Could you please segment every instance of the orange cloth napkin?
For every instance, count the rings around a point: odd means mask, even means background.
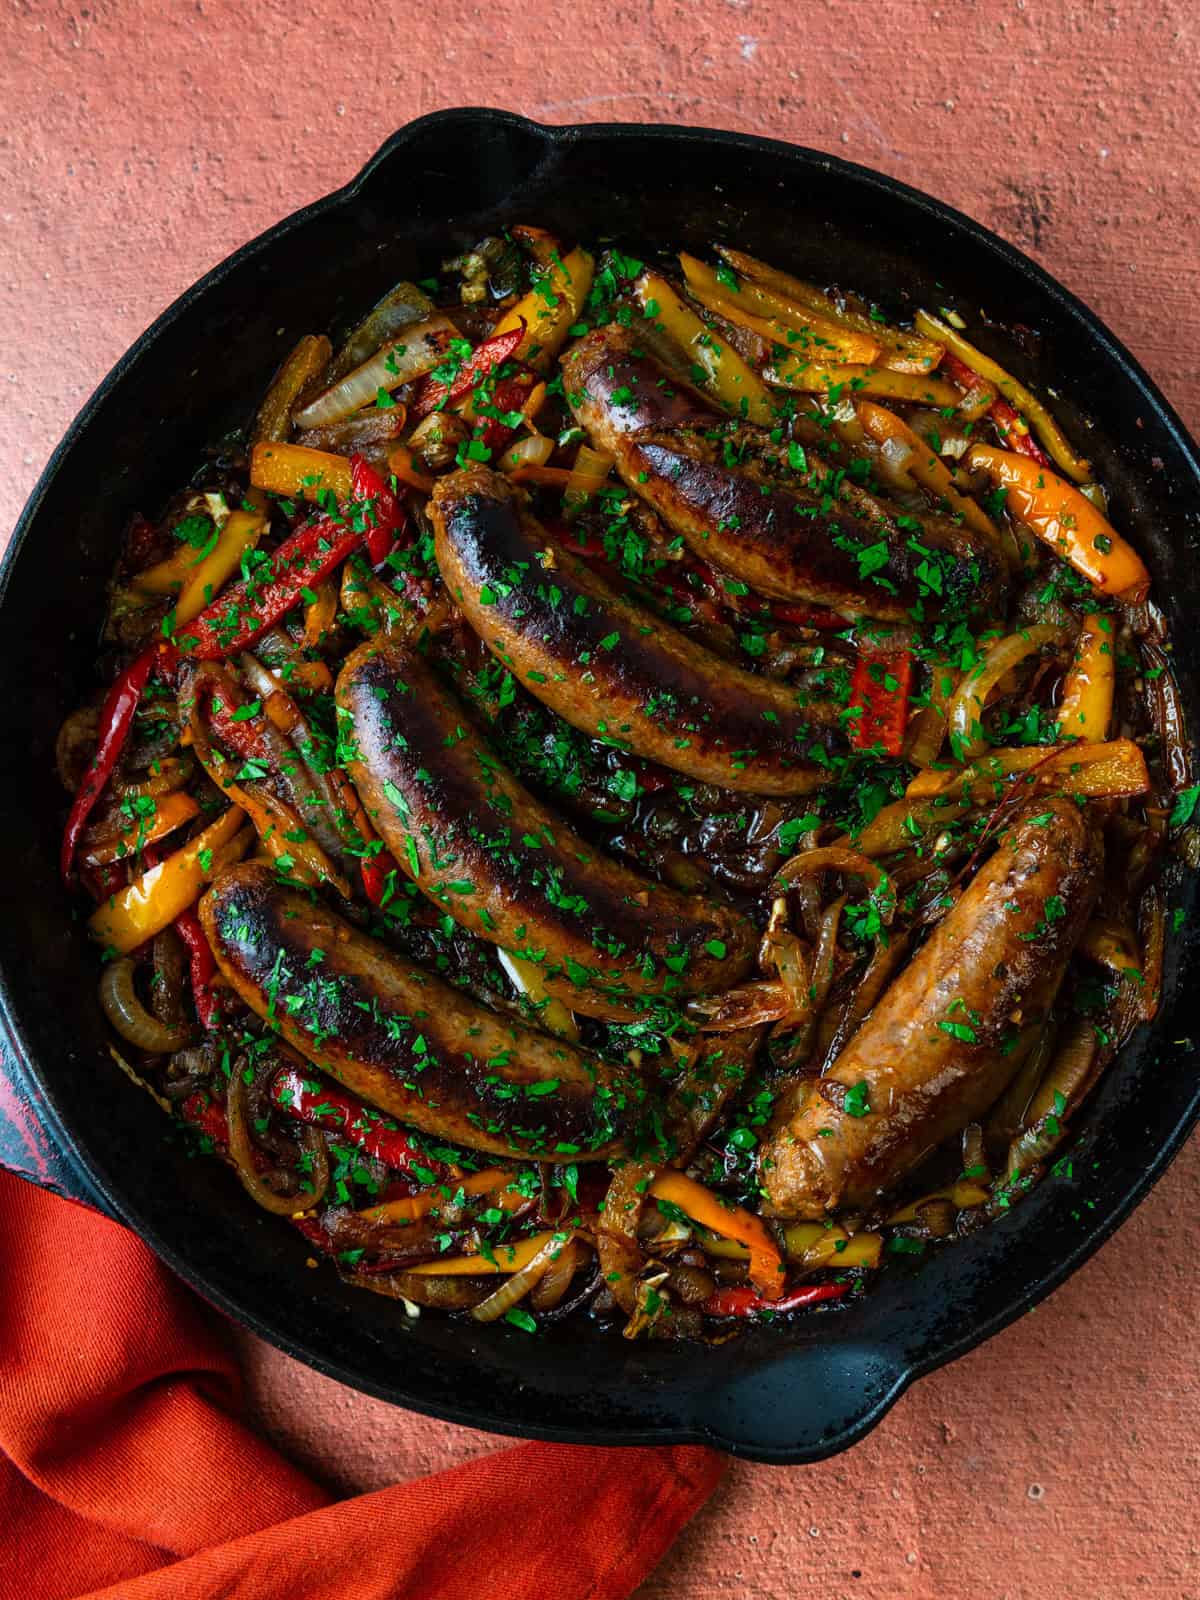
[[[219,1600],[408,1600],[603,1600],[627,1595],[657,1562],[721,1477],[721,1458],[695,1447],[624,1450],[528,1442],[447,1471],[348,1500],[336,1501],[238,1420],[239,1374],[214,1317],[128,1230],[0,1171],[0,1600]]]

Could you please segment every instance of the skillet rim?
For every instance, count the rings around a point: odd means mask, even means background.
[[[1171,1129],[1134,1180],[1075,1235],[1073,1240],[1032,1283],[1026,1283],[993,1312],[956,1336],[933,1340],[923,1351],[845,1346],[846,1358],[875,1357],[870,1402],[852,1398],[866,1365],[850,1360],[842,1413],[822,1430],[781,1446],[721,1420],[698,1396],[686,1417],[672,1423],[648,1407],[644,1426],[571,1426],[548,1416],[529,1421],[482,1406],[414,1394],[275,1330],[269,1318],[213,1284],[164,1238],[153,1220],[98,1171],[56,1101],[53,1072],[44,1073],[26,1046],[18,1001],[0,972],[0,1015],[19,1064],[37,1090],[41,1111],[57,1143],[66,1150],[102,1200],[210,1303],[278,1348],[338,1381],[427,1415],[522,1437],[605,1444],[705,1444],[744,1458],[783,1464],[817,1461],[848,1447],[873,1428],[914,1380],[972,1349],[1036,1305],[1082,1265],[1121,1224],[1168,1167],[1200,1117],[1200,1081]],[[12,573],[49,490],[86,428],[139,359],[182,315],[246,262],[313,218],[349,205],[411,144],[446,126],[502,127],[543,141],[545,161],[559,148],[583,139],[658,141],[676,148],[721,146],[784,158],[795,173],[810,165],[903,200],[949,235],[964,235],[987,249],[1005,272],[1033,285],[1079,325],[1105,364],[1116,366],[1178,450],[1191,474],[1190,492],[1200,500],[1200,450],[1153,379],[1088,307],[1028,256],[964,213],[902,182],[838,156],[762,136],[664,124],[612,123],[545,125],[501,109],[465,107],[432,112],[399,128],[348,183],[283,218],[210,269],[171,303],[132,344],[86,402],[55,449],[18,520],[0,568],[0,609],[4,604]],[[782,1345],[765,1359],[768,1366],[785,1367],[789,1353],[802,1362],[805,1351],[791,1352]],[[549,1397],[555,1415],[566,1410],[557,1396]],[[1009,1217],[991,1227],[1011,1225]]]

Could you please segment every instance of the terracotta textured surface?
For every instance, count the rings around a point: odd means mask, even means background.
[[[153,315],[207,267],[277,218],[345,180],[399,122],[447,104],[499,104],[548,120],[675,120],[779,135],[866,162],[932,191],[999,229],[1081,294],[1139,355],[1193,428],[1200,425],[1200,294],[1196,286],[1199,24],[1191,0],[961,0],[941,6],[896,0],[781,5],[762,0],[581,0],[560,12],[498,0],[485,7],[449,0],[416,14],[371,0],[336,6],[325,0],[172,0],[76,5],[3,0],[0,65],[6,115],[0,133],[0,372],[7,387],[0,423],[0,529],[9,527],[48,453],[87,393]],[[817,1469],[777,1470],[741,1465],[644,1592],[680,1600],[718,1595],[1021,1600],[1200,1595],[1195,1499],[1200,1148],[1194,1142],[1134,1221],[1049,1304],[969,1358],[917,1387],[863,1446]],[[494,1448],[494,1440],[367,1402],[241,1336],[251,1395],[264,1427],[315,1471],[347,1487],[374,1486]]]

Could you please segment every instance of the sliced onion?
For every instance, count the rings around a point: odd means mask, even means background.
[[[395,338],[401,330],[433,314],[434,306],[428,295],[416,285],[402,280],[382,298],[348,337],[334,359],[329,375],[331,383],[335,383],[378,351],[381,346]]]
[[[62,724],[57,737],[55,755],[58,774],[63,787],[72,795],[79,789],[96,747],[99,721],[99,707],[86,705],[72,712]]]
[[[446,317],[435,315],[404,331],[401,337],[388,343],[294,415],[296,427],[307,429],[338,421],[376,400],[380,389],[391,391],[428,372],[443,359],[450,340],[458,337],[457,329]]]
[[[542,466],[546,464],[554,450],[554,441],[537,432],[533,432],[505,451],[500,464],[503,471],[510,472],[527,465]]]
[[[836,844],[797,853],[776,873],[772,886],[773,892],[780,893],[796,880],[828,871],[859,877],[864,881],[883,921],[890,922],[894,909],[894,898],[891,894],[888,876],[876,863],[864,854],[841,845]]]
[[[255,1148],[249,1132],[248,1091],[239,1065],[235,1065],[227,1091],[227,1122],[230,1154],[244,1188],[261,1208],[276,1215],[293,1216],[315,1206],[323,1195],[323,1191],[289,1196],[279,1194],[267,1184],[259,1174],[255,1162]],[[304,1137],[303,1146],[315,1155],[315,1143]],[[318,1134],[316,1143],[320,1143],[318,1129],[305,1128],[304,1135]],[[328,1160],[325,1164],[325,1181],[328,1182]]]
[[[581,511],[588,501],[604,484],[613,466],[614,458],[583,444],[578,449],[564,493],[564,515],[570,519]]]
[[[895,474],[905,472],[908,462],[912,459],[913,449],[903,438],[889,437],[880,442],[880,454]]]
[[[152,1016],[138,998],[134,983],[135,964],[129,957],[111,961],[102,974],[99,989],[100,1004],[109,1023],[122,1038],[139,1049],[156,1054],[167,1054],[179,1049],[193,1037],[193,1030],[185,1024],[170,1025]]]
[[[560,1233],[548,1240],[526,1265],[510,1276],[491,1294],[471,1311],[471,1318],[484,1324],[496,1321],[528,1294],[550,1268],[556,1258],[566,1247],[569,1240],[567,1235]]]
[[[1049,645],[1064,646],[1070,641],[1065,629],[1046,624],[1039,624],[989,642],[984,648],[981,661],[965,674],[949,704],[948,719],[955,760],[970,760],[984,753],[989,743],[982,731],[981,720],[990,695],[1001,679],[1029,656]]]
[[[574,1015],[562,1001],[548,991],[542,970],[533,962],[499,948],[497,952],[501,964],[514,984],[535,1006],[540,1024],[550,1032],[575,1041],[579,1039],[579,1029]]]
[[[767,935],[764,941],[764,955],[775,967],[791,1004],[791,1014],[787,1020],[800,1022],[805,1019],[811,1009],[812,997],[812,978],[805,947],[795,935],[782,931],[777,931]]]
[[[780,1020],[792,1014],[792,1001],[782,981],[767,980],[749,983],[715,996],[697,997],[688,1002],[687,1011],[698,1020],[701,1031],[705,1033],[732,1032]]]

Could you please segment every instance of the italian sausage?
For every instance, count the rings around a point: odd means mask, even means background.
[[[787,1218],[818,1218],[839,1207],[868,1208],[905,1176],[931,1150],[981,1115],[1004,1089],[1020,1061],[1016,1045],[1045,1017],[1097,895],[1103,862],[1100,835],[1088,814],[1069,799],[1053,798],[1027,806],[1003,837],[996,851],[821,1079],[801,1080],[782,1096],[759,1160],[768,1213]]]
[[[281,886],[270,868],[250,862],[223,874],[201,901],[200,916],[220,970],[247,1005],[317,1066],[396,1119],[434,1136],[489,1154],[553,1162],[606,1158],[621,1148],[620,1139],[636,1116],[644,1092],[637,1080],[587,1051],[518,1024],[470,1000],[438,978],[404,961],[303,893]]]
[[[337,681],[337,704],[350,718],[354,749],[347,767],[359,795],[398,864],[428,897],[476,935],[537,963],[549,985],[575,1010],[621,1021],[645,998],[710,993],[735,984],[751,966],[757,938],[749,921],[730,907],[652,882],[608,857],[530,793],[498,760],[461,704],[426,660],[409,646],[368,640],[347,659]]]
[[[837,707],[724,661],[613,589],[579,559],[564,551],[520,505],[516,487],[485,468],[469,468],[438,480],[430,503],[438,562],[448,590],[486,646],[540,700],[577,729],[698,780],[735,790],[774,795],[804,794],[829,781],[828,752],[845,745]]]
[[[701,558],[768,597],[821,603],[851,618],[862,616],[891,620],[936,613],[945,608],[980,610],[994,602],[1002,581],[1002,558],[979,535],[935,514],[916,517],[863,490],[849,477],[836,478],[816,455],[795,455],[796,470],[765,429],[723,422],[671,379],[651,355],[639,349],[634,331],[613,325],[586,335],[563,357],[564,387],[572,411],[599,449],[614,456],[621,477]]]

